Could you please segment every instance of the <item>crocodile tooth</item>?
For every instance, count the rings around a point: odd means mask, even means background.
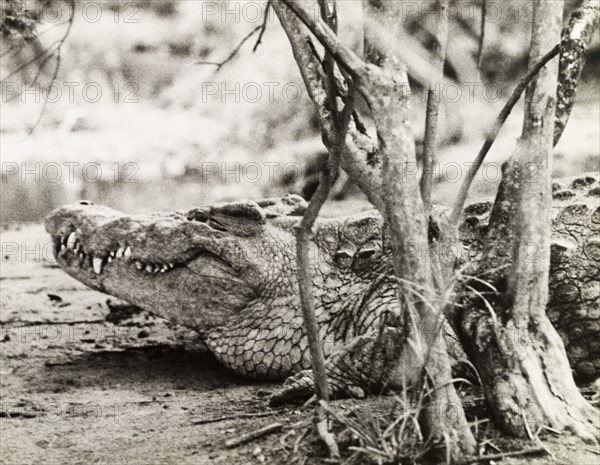
[[[107,263],[111,263],[113,259],[112,256],[109,255],[107,258]]]
[[[119,258],[123,257],[125,248],[121,247],[117,250],[116,255],[116,257]]]
[[[85,258],[86,254],[82,251],[80,252],[79,252],[78,256],[81,258]]]
[[[135,262],[136,267],[138,270],[142,270],[144,268],[144,264],[142,262],[138,261]]]
[[[100,274],[102,273],[103,262],[102,258],[96,257],[94,257],[93,260],[93,269],[95,273],[99,275]]]
[[[110,258],[114,258],[116,254],[115,253],[114,251],[110,251],[109,254]]]
[[[159,271],[163,273],[165,272],[169,269],[168,265],[163,265],[161,270]]]
[[[154,268],[152,264],[148,264],[147,266],[146,264],[145,271],[150,273],[154,271]]]
[[[173,269],[175,265],[173,263],[169,263],[168,266],[169,268]]]
[[[126,258],[133,253],[131,247],[127,246],[122,255]]]
[[[73,249],[76,243],[77,236],[75,232],[71,232],[68,237],[67,240],[67,247],[71,249]]]

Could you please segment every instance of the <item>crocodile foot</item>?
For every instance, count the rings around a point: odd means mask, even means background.
[[[364,397],[366,393],[373,394],[380,394],[389,390],[404,389],[416,379],[420,365],[414,362],[417,360],[411,344],[405,344],[405,336],[401,329],[391,326],[386,326],[376,331],[371,331],[354,339],[351,343],[339,351],[332,354],[325,365],[328,378],[329,398]],[[289,378],[269,399],[270,406],[280,405],[294,399],[309,399],[314,393],[314,378],[312,370],[304,370]]]
[[[310,399],[314,394],[314,376],[312,370],[304,370],[287,379],[283,386],[270,396],[269,401],[269,406],[279,406],[294,400],[301,399]],[[365,397],[366,393],[360,386],[348,384],[342,380],[338,380],[328,377],[328,397],[331,399],[352,397],[350,398],[361,398]]]

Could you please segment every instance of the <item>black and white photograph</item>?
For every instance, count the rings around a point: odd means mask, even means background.
[[[430,465],[600,465],[600,0],[0,0],[0,465]]]

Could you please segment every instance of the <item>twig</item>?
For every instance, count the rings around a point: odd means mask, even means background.
[[[561,45],[557,45],[539,60],[527,73],[520,81],[498,116],[492,129],[488,135],[475,160],[472,167],[467,172],[466,177],[461,186],[451,214],[450,221],[451,225],[457,225],[462,213],[463,208],[472,182],[485,157],[489,151],[505,121],[527,87],[532,80],[545,65],[552,59],[558,55]]]
[[[28,131],[24,138],[28,137],[34,132],[44,115],[47,107],[48,102],[48,98],[45,98],[42,108],[35,122],[32,126]],[[57,47],[56,63],[54,71],[52,77],[50,81],[52,83],[56,80],[60,66],[61,61],[62,43]],[[39,74],[39,72],[36,76],[36,80]]]
[[[0,84],[5,84],[9,79],[17,74],[28,66],[46,55],[45,60],[41,64],[45,64],[48,59],[53,56],[54,52],[58,49],[55,46],[60,43],[60,40],[56,40],[46,49],[43,52],[28,60],[10,73],[5,78],[0,81]]]
[[[482,0],[481,15],[481,20],[479,40],[478,44],[477,61],[477,69],[479,73],[479,76],[481,76],[481,71],[483,59],[483,55],[485,35],[485,31],[487,11],[487,0]]]
[[[281,423],[273,423],[257,430],[246,433],[236,438],[228,440],[224,443],[227,448],[232,448],[252,441],[267,435],[277,432],[281,430],[283,426]]]
[[[312,33],[323,46],[334,58],[340,67],[342,68],[355,79],[360,78],[364,73],[365,63],[351,50],[343,45],[331,29],[321,19],[316,19],[304,9],[301,3],[294,0],[281,0]]]
[[[239,52],[244,43],[252,37],[258,31],[263,29],[263,25],[254,28],[251,32],[247,34],[235,48],[223,61],[219,62],[203,61],[199,61],[194,64],[199,65],[212,65],[217,67],[216,69],[217,73],[222,67],[233,59]]]
[[[277,412],[258,412],[254,413],[243,413],[223,416],[204,419],[195,420],[191,421],[192,425],[200,425],[220,422],[245,418],[258,418],[270,416],[275,414]]]
[[[338,92],[335,77],[335,61],[332,55],[327,50],[324,59],[324,67],[326,75],[325,84],[328,103],[334,121],[337,121],[337,101],[336,101]],[[329,9],[328,0],[318,0],[320,8],[321,15],[325,20],[327,25],[335,32],[337,31],[335,20]]]
[[[268,19],[268,15],[271,5],[271,0],[268,0],[267,4],[265,9],[263,22],[261,27],[259,35],[255,44],[252,50],[253,54],[257,49],[260,44],[261,44],[263,36],[266,30]]]
[[[443,73],[446,51],[446,46],[448,34],[448,22],[443,18],[447,18],[448,4],[448,0],[437,0],[436,5],[440,18],[435,36],[435,45],[433,51],[435,62],[433,66],[433,76],[428,91],[426,115],[426,124],[424,144],[423,165],[423,173],[421,178],[420,187],[425,213],[429,215],[431,208],[431,198],[433,186],[434,166],[436,159],[436,145],[438,133],[438,119],[440,100],[440,86],[443,79]]]
[[[511,457],[527,455],[539,454],[543,453],[546,454],[548,453],[546,449],[542,447],[537,447],[535,448],[523,449],[521,450],[504,452],[500,453],[477,456],[478,457],[467,457],[463,460],[457,463],[457,465],[465,465],[469,464],[483,461],[496,460],[500,460],[507,457]]]
[[[43,68],[48,60],[57,52],[56,59],[56,64],[50,81],[52,84],[56,80],[60,68],[62,48],[72,28],[75,15],[75,8],[74,1],[71,0],[71,7],[66,30],[63,36],[56,42],[55,41],[56,47],[42,62],[34,79],[33,84],[37,80]],[[49,100],[45,97],[42,108],[35,122],[25,135],[22,140],[24,140],[30,136],[31,136],[44,116]]]

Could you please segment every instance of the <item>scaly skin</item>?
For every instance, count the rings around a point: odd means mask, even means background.
[[[234,372],[257,379],[281,380],[293,375],[271,400],[275,403],[312,394],[309,349],[304,335],[296,278],[294,228],[307,205],[301,197],[290,195],[283,198],[238,202],[195,209],[190,212],[131,216],[85,202],[54,210],[46,220],[46,230],[54,239],[57,262],[69,275],[93,288],[131,302],[158,315],[200,331],[217,359]],[[371,211],[348,217],[318,220],[312,245],[313,283],[316,311],[325,351],[333,396],[357,392],[355,388],[371,391],[402,385],[410,374],[411,351],[390,343],[398,325],[386,325],[387,318],[398,318],[400,310],[393,281],[389,247],[379,212]],[[600,375],[600,318],[598,305],[600,278],[600,217],[598,176],[590,174],[555,183],[555,198],[549,316],[562,335],[575,373],[587,379]],[[460,236],[471,256],[476,256],[484,237],[491,202],[467,206]]]

